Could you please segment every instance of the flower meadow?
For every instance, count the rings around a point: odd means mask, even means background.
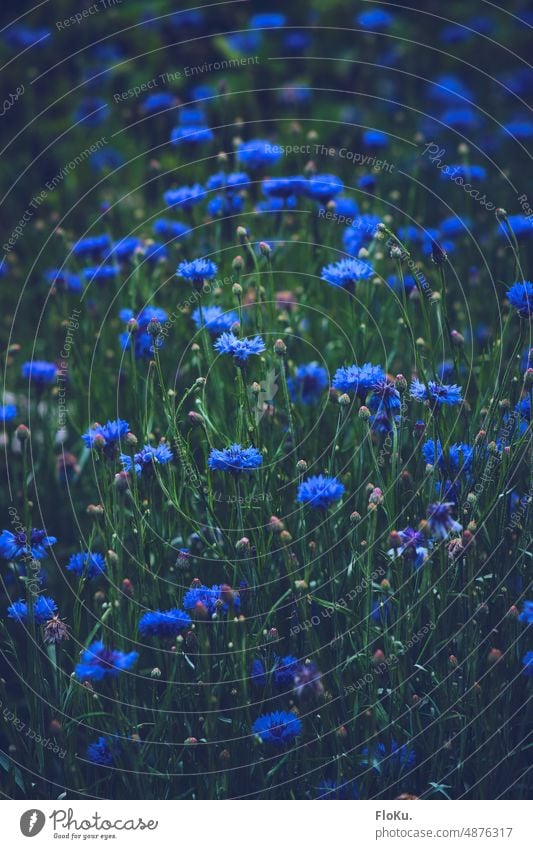
[[[56,0],[23,13],[16,3],[5,3],[0,37],[3,71],[2,317],[0,596],[0,791],[5,798],[210,800],[527,799],[531,794],[532,561],[533,225],[529,42],[533,16],[529,2],[421,4],[416,8],[370,2],[227,2],[182,9],[168,2],[101,2],[89,7]]]

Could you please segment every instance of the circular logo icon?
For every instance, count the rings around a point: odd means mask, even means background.
[[[44,813],[37,809],[31,809],[22,814],[20,821],[20,828],[23,835],[27,837],[33,837],[40,833],[45,824],[46,818]]]

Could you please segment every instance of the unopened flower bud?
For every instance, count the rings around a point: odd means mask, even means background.
[[[362,405],[359,410],[358,413],[359,418],[363,421],[367,422],[370,418],[371,414],[369,409],[366,405]]]
[[[29,440],[30,436],[30,430],[25,424],[21,424],[16,428],[15,433],[16,437],[21,441]]]
[[[301,459],[297,461],[296,468],[299,474],[304,474],[308,471],[308,466],[307,461],[303,460],[305,459]]]
[[[282,339],[277,339],[274,345],[274,352],[279,356],[284,356],[287,352],[287,348],[285,344]]]

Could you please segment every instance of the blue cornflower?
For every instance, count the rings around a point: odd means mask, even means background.
[[[166,238],[168,240],[182,238],[190,232],[190,227],[178,221],[173,221],[168,219],[160,218],[155,220],[152,229],[155,235]]]
[[[305,188],[305,192],[307,196],[314,200],[326,203],[334,198],[344,190],[344,184],[340,178],[335,175],[326,174],[314,175],[307,181]]]
[[[277,687],[285,687],[293,684],[295,673],[298,667],[298,659],[293,656],[289,655],[284,657],[276,659],[274,670],[274,681]]]
[[[103,254],[107,252],[111,245],[111,240],[107,234],[101,234],[103,235],[87,237],[80,240],[73,244],[72,249],[72,253],[78,257],[84,257],[88,256],[94,259],[102,258]]]
[[[204,281],[212,279],[217,273],[218,267],[212,260],[204,258],[199,258],[189,262],[185,261],[181,262],[177,269],[176,276],[190,280],[194,284],[203,284]]]
[[[239,322],[239,317],[234,311],[225,311],[217,305],[203,307],[201,311],[199,308],[195,309],[192,314],[192,318],[197,328],[200,329],[205,326],[210,333],[217,336],[224,332],[229,331],[234,324]]]
[[[526,141],[533,137],[533,121],[517,119],[504,124],[502,130],[505,131],[515,139],[522,141]]]
[[[39,386],[54,383],[57,375],[57,369],[54,363],[35,360],[23,364],[22,369],[22,376],[33,382]]]
[[[114,649],[107,649],[102,641],[96,641],[83,651],[81,661],[75,666],[75,674],[78,679],[99,681],[109,678],[116,678],[123,671],[131,669],[138,659],[138,653],[134,651],[127,653]]]
[[[381,30],[386,29],[394,22],[394,17],[386,11],[381,9],[371,9],[360,12],[359,14],[355,19],[355,23],[365,29],[374,30]]]
[[[282,748],[294,741],[302,733],[302,722],[293,713],[284,711],[276,711],[269,714],[265,714],[256,719],[252,727],[254,734],[258,735],[262,742],[277,748]]]
[[[378,600],[372,601],[371,618],[376,624],[387,624],[390,622],[391,614],[390,600],[386,599],[382,601]]]
[[[417,379],[413,379],[410,389],[411,397],[421,402],[429,400],[431,404],[437,407],[446,405],[451,406],[463,403],[462,402],[461,388],[457,385],[453,384],[450,385],[434,381],[428,381],[429,396],[425,385]]]
[[[116,148],[105,148],[107,149],[97,150],[90,155],[89,159],[92,170],[98,173],[106,172],[106,170],[113,171],[117,169],[124,164],[125,160],[122,154]]]
[[[108,116],[110,111],[109,105],[106,101],[99,97],[87,97],[82,100],[74,112],[74,123],[82,126],[93,127],[97,127],[104,123]]]
[[[33,611],[35,624],[40,625],[44,625],[47,621],[51,619],[58,609],[57,603],[52,598],[44,596],[39,596],[34,600]],[[11,605],[8,609],[8,617],[24,624],[28,623],[28,607],[27,602],[21,599]]]
[[[119,419],[112,421],[108,421],[104,426],[97,423],[93,424],[86,433],[81,436],[87,448],[92,448],[96,440],[104,447],[114,448],[130,430],[128,422],[124,420]]]
[[[270,178],[263,180],[262,186],[262,190],[265,195],[269,197],[274,197],[287,198],[291,196],[298,196],[304,193],[308,182],[305,177],[295,176],[294,177]]]
[[[7,422],[12,420],[16,417],[18,413],[16,405],[12,404],[7,404],[5,405],[0,405],[0,422]]]
[[[97,741],[90,744],[87,748],[87,759],[92,763],[103,766],[109,766],[113,765],[115,758],[121,749],[116,739],[100,736]]]
[[[244,449],[240,444],[234,443],[229,448],[221,450],[217,449],[212,449],[208,459],[208,465],[211,470],[225,471],[229,471],[236,474],[245,471],[247,472],[252,471],[262,465],[263,459],[261,452],[253,446]]]
[[[348,289],[353,288],[356,282],[362,279],[366,279],[373,274],[373,270],[371,266],[361,260],[354,258],[346,258],[322,268],[321,278],[331,285]]]
[[[321,509],[326,509],[340,499],[344,492],[344,485],[335,478],[322,475],[312,476],[301,483],[298,489],[297,498],[298,502],[309,505],[314,508]]]
[[[176,104],[176,99],[175,95],[169,92],[165,91],[148,95],[141,103],[141,109],[147,114],[170,108]]]
[[[280,28],[285,26],[286,21],[286,17],[283,13],[270,12],[266,13],[257,13],[250,18],[250,26],[253,28]]]
[[[79,276],[70,272],[65,269],[58,269],[54,268],[45,272],[44,277],[45,281],[58,290],[68,292],[77,293],[82,291],[83,285]]]
[[[392,738],[389,750],[384,743],[379,743],[370,749],[366,747],[361,751],[361,755],[366,759],[362,763],[367,763],[385,770],[390,770],[396,772],[407,770],[416,765],[416,754],[413,748],[406,745],[398,745],[396,741]],[[368,759],[370,753],[372,759]]]
[[[87,282],[98,281],[104,282],[115,279],[118,273],[118,268],[113,265],[101,265],[83,269],[83,275]]]
[[[240,213],[244,206],[244,200],[241,195],[231,192],[229,193],[221,193],[216,195],[209,200],[207,206],[207,211],[209,215],[214,217],[227,216]]]
[[[134,254],[141,246],[141,241],[138,237],[129,236],[121,239],[113,244],[106,259],[115,257],[119,260],[123,261],[131,259]]]
[[[209,142],[213,140],[214,135],[211,129],[205,126],[186,124],[188,125],[175,127],[172,131],[170,140],[173,145],[186,144],[200,144]]]
[[[328,387],[328,375],[326,370],[315,362],[312,362],[298,367],[296,371],[295,376],[288,379],[288,384],[291,400],[295,402],[298,401],[306,405],[314,404],[318,401],[323,392]]]
[[[441,122],[448,127],[461,131],[477,129],[480,125],[480,119],[478,114],[473,108],[467,107],[461,108],[453,108],[445,110],[440,117]]]
[[[531,319],[533,315],[533,285],[530,281],[516,282],[507,292],[507,297],[512,306],[516,309],[519,316],[525,319]]]
[[[91,580],[101,575],[106,569],[104,557],[100,553],[94,552],[82,552],[71,555],[66,567],[67,570],[74,573],[76,576],[85,578]]]
[[[190,209],[201,201],[205,196],[205,189],[197,183],[191,186],[184,186],[177,189],[171,189],[166,191],[163,196],[166,204],[170,207],[180,206],[184,209]]]
[[[363,214],[354,220],[351,225],[344,230],[343,237],[343,244],[346,252],[353,256],[357,255],[361,247],[367,245],[375,236],[377,232],[377,227],[381,220],[378,216],[367,214]]]
[[[250,678],[253,684],[259,687],[265,686],[267,679],[265,667],[263,661],[260,659],[254,659],[251,665]]]
[[[47,549],[57,542],[57,538],[47,535],[45,530],[42,529],[32,528],[30,534],[30,543],[28,547],[27,535],[25,531],[21,531],[14,534],[7,530],[3,530],[0,536],[0,556],[7,560],[15,560],[27,558],[30,553],[33,560],[40,560],[45,559],[48,555]]]
[[[214,348],[221,354],[230,354],[234,359],[237,365],[241,366],[247,361],[250,356],[262,353],[265,349],[265,344],[261,337],[257,336],[253,338],[240,338],[229,332],[225,332],[219,337],[214,344]]]
[[[265,140],[253,140],[246,142],[241,142],[237,149],[237,158],[238,162],[252,169],[256,169],[266,165],[272,165],[280,159],[282,152],[279,146],[273,144]]]
[[[524,603],[523,609],[518,618],[519,621],[528,625],[533,624],[533,601],[525,600]]]
[[[370,409],[378,415],[388,414],[401,408],[400,394],[396,387],[394,382],[384,377],[384,378],[376,380],[372,389],[372,395],[369,402]]]
[[[207,188],[211,190],[224,189],[228,193],[232,193],[240,189],[249,184],[250,180],[249,176],[244,172],[237,172],[227,173],[221,170],[207,179]]]
[[[456,473],[470,472],[472,468],[473,455],[473,451],[472,447],[465,443],[453,443],[448,450],[448,461],[452,471]],[[446,471],[447,465],[440,441],[438,439],[436,444],[433,440],[427,440],[422,447],[422,456],[426,463],[440,468]]]
[[[378,383],[385,379],[385,374],[382,368],[366,362],[362,367],[355,365],[338,368],[333,378],[332,387],[342,392],[353,392],[364,400],[369,391],[373,390]]]
[[[427,515],[428,523],[431,533],[436,537],[440,539],[446,539],[451,531],[459,533],[463,527],[451,517],[451,510],[454,506],[453,502],[438,502],[429,505],[427,509]]]
[[[522,663],[524,667],[523,674],[529,677],[533,677],[533,651],[529,651],[524,655],[522,659]]]
[[[377,130],[364,130],[362,137],[363,144],[367,149],[376,150],[382,149],[388,146],[390,142],[389,136],[385,133]]]
[[[157,447],[145,444],[142,449],[134,454],[133,461],[130,456],[123,454],[120,455],[120,459],[126,471],[131,471],[133,466],[137,476],[139,476],[153,470],[155,465],[163,465],[173,461],[173,454],[166,442],[161,442]]]
[[[420,568],[426,560],[428,556],[428,550],[426,537],[420,532],[410,527],[406,528],[396,533],[400,539],[401,543],[399,547],[389,549],[387,553],[390,557],[402,556],[413,561],[416,569]]]
[[[175,637],[192,623],[189,615],[176,607],[167,611],[155,610],[157,611],[149,611],[143,614],[139,622],[138,627],[139,632],[142,636],[155,637]]]
[[[375,174],[367,174],[362,176],[357,180],[356,185],[358,188],[364,191],[371,192],[376,188],[377,182]]]
[[[145,246],[143,254],[145,262],[152,264],[153,263],[162,262],[168,260],[168,251],[165,245],[160,243],[153,242]]]
[[[198,613],[199,618],[203,618],[200,611],[204,609],[211,617],[218,609],[227,614],[231,607],[236,610],[240,610],[240,598],[238,593],[223,585],[213,585],[210,587],[203,585],[191,587],[184,596],[183,603],[183,607],[187,610]]]
[[[499,229],[500,235],[504,235],[508,240],[508,226],[512,230],[517,239],[521,240],[525,236],[530,236],[533,232],[533,223],[530,218],[531,217],[521,214],[507,216],[507,219],[499,219]]]
[[[487,173],[485,167],[474,165],[468,165],[445,165],[440,171],[441,179],[466,182],[481,182],[486,179]]]
[[[473,101],[474,97],[472,90],[466,86],[462,79],[452,74],[442,74],[434,81],[430,83],[428,87],[430,96],[434,99],[442,102],[455,104],[463,99]]]

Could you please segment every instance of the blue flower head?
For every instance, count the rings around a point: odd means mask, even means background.
[[[304,194],[307,184],[306,178],[298,176],[292,177],[270,178],[263,180],[262,187],[263,193],[268,197],[287,198],[291,196],[299,196]]]
[[[158,446],[144,445],[141,451],[135,453],[133,459],[129,456],[124,454],[120,454],[120,459],[126,471],[131,471],[133,466],[138,477],[144,473],[153,472],[155,465],[163,465],[173,461],[173,454],[166,442],[161,442]]]
[[[228,332],[234,324],[239,323],[239,317],[234,311],[225,311],[217,305],[203,307],[202,310],[198,308],[193,311],[192,318],[198,330],[205,326],[210,333],[217,336],[224,332]]]
[[[378,415],[389,414],[401,408],[400,394],[393,381],[389,380],[386,377],[375,381],[372,391],[372,395],[369,404],[372,411]]]
[[[305,192],[311,199],[326,203],[334,198],[344,190],[344,184],[340,178],[335,175],[326,174],[320,175],[313,175],[306,184]]]
[[[283,748],[293,742],[302,733],[302,722],[293,713],[284,711],[276,711],[269,714],[265,714],[256,719],[253,725],[252,730],[260,739],[264,743],[275,748]]]
[[[112,766],[117,756],[120,752],[120,745],[116,739],[100,736],[96,741],[90,744],[87,748],[87,758],[91,763],[102,766]]]
[[[7,404],[5,405],[0,405],[0,421],[5,423],[11,421],[16,417],[18,413],[16,405],[12,404]]]
[[[240,444],[234,443],[229,448],[221,450],[217,449],[212,449],[208,459],[208,465],[211,470],[223,471],[227,471],[237,474],[244,471],[250,472],[262,465],[263,459],[261,452],[253,446],[244,449]]]
[[[184,261],[179,264],[176,274],[180,277],[187,279],[196,284],[212,279],[216,274],[218,269],[217,265],[210,259],[201,258],[195,259],[189,262]]]
[[[211,129],[205,126],[195,125],[176,126],[172,131],[170,140],[173,145],[177,146],[181,144],[195,145],[207,143],[213,140],[214,135]]]
[[[377,130],[365,130],[362,137],[363,143],[367,149],[376,150],[386,148],[390,142],[389,136],[387,134]]]
[[[191,186],[184,186],[177,189],[167,190],[164,194],[165,203],[171,208],[179,206],[185,209],[190,209],[204,198],[206,193],[204,188],[199,184],[195,184]]]
[[[89,257],[92,259],[101,259],[111,246],[111,240],[107,234],[103,234],[99,236],[92,236],[81,239],[72,245],[72,253],[78,257]]]
[[[326,369],[320,366],[315,361],[298,367],[296,371],[295,376],[288,379],[288,384],[291,400],[294,402],[300,402],[306,405],[313,404],[317,402],[328,385],[328,377]]]
[[[347,289],[352,289],[357,281],[370,277],[373,273],[372,267],[367,263],[355,258],[348,258],[329,265],[322,269],[321,278],[333,286],[339,287]]]
[[[393,16],[385,10],[380,9],[375,9],[365,10],[359,13],[354,22],[363,28],[374,31],[387,29],[392,24],[394,20]]]
[[[46,361],[41,361],[35,360],[23,364],[22,369],[22,376],[29,379],[32,382],[41,387],[48,384],[54,383],[57,373],[57,369],[54,364]]]
[[[451,510],[454,506],[452,502],[437,502],[428,506],[427,513],[428,524],[432,535],[439,539],[446,539],[452,531],[457,533],[462,530],[462,526],[458,522],[454,520],[451,514]]]
[[[33,606],[33,612],[35,624],[40,625],[44,625],[56,612],[58,608],[57,604],[52,598],[44,596],[38,596],[35,600]],[[24,624],[28,623],[29,613],[27,601],[20,600],[13,603],[8,609],[8,617]]]
[[[507,297],[513,308],[515,308],[520,318],[531,320],[533,316],[533,285],[530,281],[516,282],[507,292]]]
[[[523,674],[528,677],[533,677],[533,651],[529,651],[522,657],[523,670]]]
[[[14,533],[4,529],[0,535],[0,556],[7,560],[13,560],[28,559],[29,556],[35,560],[40,560],[45,559],[48,555],[48,549],[57,542],[57,538],[47,535],[46,531],[42,529],[32,528],[30,534],[30,540],[28,545],[27,535],[25,531]]]
[[[519,621],[527,625],[533,624],[533,601],[525,600],[523,608],[518,618]]]
[[[252,169],[256,169],[268,165],[272,165],[279,160],[282,154],[281,149],[276,145],[264,140],[253,140],[246,142],[241,142],[237,150],[237,159],[239,163]]]
[[[267,679],[266,672],[264,664],[262,660],[257,658],[252,661],[250,674],[250,678],[253,684],[259,687],[265,687]]]
[[[138,659],[138,653],[134,651],[127,653],[114,649],[107,649],[102,641],[96,641],[83,651],[81,660],[75,667],[75,676],[82,680],[99,681],[109,678],[116,678],[121,672],[131,669]]]
[[[392,548],[386,553],[391,557],[401,556],[412,561],[416,569],[421,567],[427,559],[429,551],[426,538],[421,532],[417,531],[410,527],[406,527],[404,530],[397,532],[401,545],[396,548]]]
[[[345,393],[353,392],[359,397],[364,400],[369,392],[373,390],[381,381],[385,380],[385,374],[381,366],[372,365],[371,363],[366,363],[362,366],[353,365],[346,367],[342,367],[337,370],[334,376],[332,384],[333,388]]]
[[[178,221],[173,221],[168,219],[160,218],[155,220],[152,229],[155,235],[170,240],[182,238],[190,232],[190,228],[186,225]]]
[[[97,440],[104,448],[112,449],[115,448],[125,435],[129,432],[130,428],[128,422],[124,420],[119,419],[112,421],[108,421],[104,426],[97,423],[93,424],[86,433],[81,436],[87,448],[92,448]]]
[[[139,622],[138,627],[139,632],[142,636],[153,637],[164,637],[173,638],[191,625],[191,617],[183,611],[177,608],[166,611],[157,610],[144,613]]]
[[[230,354],[234,359],[238,366],[244,365],[250,356],[262,353],[265,349],[265,344],[259,335],[253,338],[239,338],[230,332],[226,332],[219,337],[214,344],[214,348],[221,354]]]
[[[317,509],[327,509],[342,497],[345,487],[334,477],[330,477],[322,475],[310,477],[301,483],[298,490],[297,501]]]
[[[277,687],[283,688],[293,684],[295,673],[298,667],[298,659],[293,656],[289,655],[284,657],[276,659],[274,670],[274,681]]]
[[[461,388],[456,384],[449,385],[434,381],[428,381],[428,391],[424,384],[415,378],[411,383],[410,392],[412,398],[421,402],[429,400],[431,405],[436,407],[457,405],[462,403]]]
[[[219,611],[226,613],[232,609],[236,610],[240,610],[240,598],[238,593],[223,585],[214,585],[210,587],[203,585],[191,587],[184,596],[183,603],[184,609],[198,614],[198,618],[204,618],[200,611],[205,612],[210,616]]]
[[[105,572],[106,567],[104,558],[100,553],[94,552],[80,552],[72,555],[67,564],[66,569],[79,577],[83,577],[88,580],[98,577]]]
[[[54,268],[45,272],[44,277],[45,281],[51,286],[60,291],[74,293],[78,293],[82,291],[83,285],[79,276],[70,272],[65,269],[60,269]]]

